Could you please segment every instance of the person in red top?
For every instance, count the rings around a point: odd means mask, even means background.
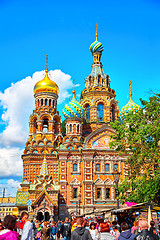
[[[17,228],[17,232],[18,232],[21,237],[22,235],[23,229],[25,222],[26,221],[22,221],[22,218],[21,220],[17,220],[16,226]]]

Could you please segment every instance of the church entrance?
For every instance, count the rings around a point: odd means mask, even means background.
[[[45,220],[44,217],[44,213],[42,212],[38,212],[37,215],[37,220],[40,221],[45,221],[43,220],[48,221],[49,221],[50,217],[50,215],[48,211],[46,211],[45,214]]]

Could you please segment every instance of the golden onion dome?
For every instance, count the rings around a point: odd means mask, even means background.
[[[46,74],[45,77],[41,80],[36,83],[34,87],[34,94],[42,92],[49,92],[54,93],[58,95],[59,89],[57,84],[49,78],[48,73],[48,69],[45,70]]]

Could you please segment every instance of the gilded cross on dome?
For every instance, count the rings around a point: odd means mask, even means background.
[[[130,85],[129,83],[130,89],[130,94],[129,92],[130,98],[131,99],[132,99],[132,95],[131,86],[132,83],[130,79]]]
[[[98,27],[98,24],[96,22],[96,36],[95,34],[96,38],[96,41],[98,41],[98,35],[97,31]]]
[[[73,77],[73,89],[72,94],[73,92],[73,98],[75,98],[75,79]]]
[[[46,69],[48,72],[48,54],[46,54]]]

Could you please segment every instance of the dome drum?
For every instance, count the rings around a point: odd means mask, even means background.
[[[45,92],[38,92],[34,94],[34,97],[37,98],[44,96],[45,97],[52,97],[54,99],[58,99],[58,95],[55,93],[51,92],[47,92],[43,91]]]
[[[66,123],[70,122],[74,122],[74,123],[78,122],[82,123],[83,121],[83,119],[78,117],[68,117],[70,118],[66,118]]]

